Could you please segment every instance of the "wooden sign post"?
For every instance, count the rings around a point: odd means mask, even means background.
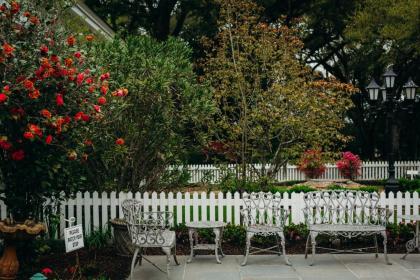
[[[64,237],[65,241],[66,253],[76,251],[76,264],[74,272],[72,276],[73,280],[78,273],[79,277],[80,279],[81,277],[80,262],[78,252],[77,250],[82,248],[84,247],[83,230],[82,226],[81,224],[73,226],[73,223],[77,220],[73,217],[64,220],[69,223],[69,227],[64,229]]]

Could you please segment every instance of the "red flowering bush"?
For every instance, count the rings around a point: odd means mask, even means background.
[[[321,150],[317,149],[309,149],[304,152],[300,159],[298,163],[298,169],[303,172],[309,178],[317,178],[321,176],[325,172],[326,168],[323,162]]]
[[[360,175],[360,171],[362,163],[358,155],[356,155],[348,151],[349,152],[343,152],[342,154],[342,158],[338,161],[337,161],[336,165],[341,174],[346,178],[351,179],[353,179]]]
[[[104,124],[104,112],[114,96],[124,96],[119,93],[122,89],[110,94],[110,73],[102,73],[102,68],[95,64],[90,52],[93,36],[79,37],[67,33],[60,21],[58,2],[21,1],[21,2],[8,1],[0,5],[0,70],[2,74],[0,85],[0,151],[2,176],[6,187],[4,200],[16,218],[36,217],[39,213],[43,197],[54,196],[61,191],[71,191],[72,182],[76,184],[83,179],[78,164],[86,160],[93,151],[93,145],[85,145],[85,139],[91,141],[95,134],[93,128]]]

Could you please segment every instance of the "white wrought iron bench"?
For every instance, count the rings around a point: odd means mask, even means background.
[[[142,203],[134,199],[128,199],[123,201],[122,206],[124,217],[127,223],[128,231],[130,237],[135,248],[132,260],[130,272],[130,279],[132,279],[133,272],[139,252],[140,252],[138,263],[141,264],[143,258],[159,270],[164,273],[166,272],[142,254],[141,250],[145,248],[161,248],[167,257],[166,274],[169,279],[170,258],[173,248],[173,257],[176,265],[179,265],[176,256],[176,235],[174,231],[170,231],[170,222],[172,219],[172,213],[167,211],[153,212],[148,212],[144,211]]]
[[[309,230],[305,251],[305,258],[307,258],[310,239],[312,244],[312,260],[310,265],[314,264],[316,248],[326,249],[336,253],[345,252],[361,253],[363,250],[375,248],[376,252],[375,256],[378,257],[378,248],[377,235],[383,235],[384,256],[387,264],[391,264],[388,259],[387,252],[387,245],[386,224],[390,216],[390,212],[385,209],[378,206],[379,198],[379,194],[352,190],[338,191],[327,190],[329,191],[318,191],[306,193],[304,196],[305,208],[303,209],[305,220]],[[356,250],[341,250],[330,248],[316,247],[316,237],[320,234],[325,234],[330,236],[339,237],[352,238],[360,236],[373,236],[374,240],[374,247],[370,247],[360,248]]]
[[[284,224],[290,213],[289,213],[288,209],[281,208],[281,196],[279,193],[275,194],[262,192],[246,194],[243,197],[244,207],[241,212],[243,220],[243,224],[246,230],[246,245],[245,256],[241,266],[246,266],[248,255],[263,252],[273,252],[279,255],[283,254],[286,264],[290,265],[285,249]],[[251,239],[256,235],[266,236],[273,235],[276,237],[277,245],[267,248],[259,248],[251,246]],[[278,248],[278,251],[274,251],[273,248]],[[249,249],[253,250],[251,253]]]

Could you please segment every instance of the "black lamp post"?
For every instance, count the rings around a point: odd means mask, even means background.
[[[396,119],[399,111],[408,109],[412,113],[414,101],[417,101],[416,90],[418,86],[415,84],[411,78],[399,89],[395,87],[395,80],[397,75],[390,66],[387,71],[383,74],[384,82],[384,87],[380,87],[373,78],[367,87],[369,98],[376,110],[386,113],[386,130],[388,157],[388,178],[385,185],[385,192],[394,191],[398,191],[399,188],[398,181],[395,177],[395,154],[397,146],[397,139],[398,135]],[[379,97],[379,93],[381,93],[382,97]]]

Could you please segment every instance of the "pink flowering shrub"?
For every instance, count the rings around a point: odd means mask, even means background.
[[[342,157],[336,164],[336,165],[340,172],[345,178],[352,179],[356,178],[360,173],[361,165],[362,163],[358,155],[356,155],[348,151],[349,152],[343,152]]]
[[[305,151],[301,157],[298,163],[298,169],[304,173],[308,178],[319,178],[325,172],[326,168],[323,162],[321,150],[317,149],[310,149],[306,151]]]

